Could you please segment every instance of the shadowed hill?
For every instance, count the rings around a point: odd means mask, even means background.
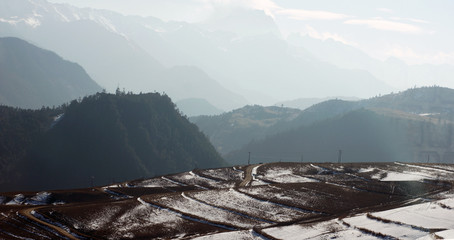
[[[239,125],[234,121],[246,123],[264,123],[270,120],[267,115],[254,114],[259,108],[266,109],[268,107],[255,106],[255,108],[245,107],[222,115],[206,117],[190,118],[210,139],[214,146],[224,155],[230,151],[234,151],[251,142],[256,142],[262,140],[266,137],[305,127],[309,127],[318,122],[333,118],[338,118],[350,112],[362,109],[369,109],[381,115],[385,115],[391,118],[400,119],[406,121],[426,122],[425,124],[433,123],[437,126],[449,125],[452,121],[454,112],[454,89],[438,87],[422,87],[359,101],[348,101],[335,99],[322,102],[314,105],[302,111],[295,111],[290,119],[284,108],[274,107],[282,111],[276,111],[272,118],[280,121],[272,121],[273,124],[255,124],[247,124]],[[430,135],[435,139],[448,138],[449,136],[442,132],[434,132]],[[417,131],[413,129],[409,135],[418,137]],[[439,158],[442,160],[444,152],[441,152]]]
[[[75,63],[69,62],[63,59],[54,53],[37,47],[17,38],[8,37],[0,39],[0,104],[9,105],[24,108],[31,108],[35,109],[44,106],[53,106],[60,105],[73,99],[95,93],[101,90],[100,86],[91,79],[82,67]]]
[[[287,123],[288,124],[296,117],[300,114],[301,111],[297,109],[278,107],[273,106],[265,107],[256,105],[252,106],[247,106],[230,112],[215,116],[201,116],[189,118],[191,121],[198,125],[201,130],[208,136],[213,144],[221,154],[225,154],[233,150],[235,150],[248,143],[253,139],[260,139],[283,130],[275,126],[280,125],[284,129],[288,129]]]
[[[248,153],[251,152],[251,162],[290,161],[301,161],[322,162],[337,162],[340,149],[342,156],[341,160],[347,162],[372,162],[391,161],[440,162],[451,163],[454,159],[452,153],[454,149],[452,138],[452,132],[453,124],[447,121],[434,121],[428,117],[411,114],[405,114],[401,112],[388,112],[377,110],[357,109],[333,118],[319,121],[309,125],[274,135],[262,140],[252,142],[239,150],[229,153],[224,157],[233,164],[243,163],[248,157]]]
[[[118,92],[116,95],[101,93],[87,97],[80,101],[72,101],[64,110],[64,114],[49,130],[49,126],[41,126],[41,134],[34,138],[27,152],[26,157],[17,159],[16,171],[20,173],[18,181],[11,179],[2,179],[2,187],[6,189],[10,184],[17,183],[14,189],[40,189],[82,187],[91,185],[92,180],[96,185],[103,184],[108,184],[114,181],[130,179],[190,170],[196,168],[218,167],[224,165],[224,162],[203,134],[199,132],[198,128],[177,112],[169,97],[154,93],[135,95]],[[25,116],[33,119],[37,116]],[[12,148],[13,153],[19,149]],[[35,114],[42,114],[39,110]]]

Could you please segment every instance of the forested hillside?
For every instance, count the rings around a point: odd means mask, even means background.
[[[54,121],[50,120],[59,115],[59,110],[49,110],[27,111],[8,108],[3,108],[7,113],[3,115],[0,134],[1,143],[9,150],[1,153],[2,166],[1,189],[30,189],[83,187],[92,184],[106,184],[116,181],[190,170],[196,168],[224,166],[224,162],[203,134],[199,132],[198,128],[177,112],[169,97],[154,93],[135,95],[117,91],[116,95],[101,93],[87,97],[80,101],[75,100],[61,109],[62,115]],[[10,137],[9,132],[19,136]],[[23,132],[9,129],[24,129]],[[15,178],[6,178],[13,173]],[[25,119],[18,122],[14,119]],[[3,122],[10,123],[6,126]]]
[[[252,142],[239,150],[226,154],[226,159],[235,164],[244,163],[251,151],[251,162],[294,161],[327,162],[381,162],[385,161],[420,162],[441,162],[450,163],[454,160],[452,136],[453,123],[446,121],[433,121],[431,118],[396,112],[377,111],[358,109],[329,119],[317,122],[311,125],[274,135],[262,140]]]
[[[256,144],[266,138],[272,138],[272,135],[287,135],[286,131],[294,132],[301,128],[307,128],[333,118],[338,120],[348,113],[362,109],[366,109],[395,120],[405,122],[410,119],[425,126],[411,127],[404,125],[391,125],[387,127],[396,128],[409,136],[413,136],[419,139],[429,134],[431,139],[436,139],[441,142],[449,137],[441,129],[448,129],[452,122],[454,111],[454,90],[435,86],[410,89],[405,91],[358,101],[348,101],[336,99],[325,101],[314,105],[302,111],[279,107],[264,107],[258,106],[241,108],[234,111],[216,116],[206,116],[191,118],[208,137],[214,146],[225,156],[230,152],[238,150],[248,144]],[[293,139],[282,140],[271,148],[278,152],[286,151],[276,147],[288,142],[291,146]],[[257,113],[257,109],[267,110],[274,109],[273,117]],[[436,159],[444,159],[444,150],[436,154]],[[418,135],[419,128],[428,130],[424,135]],[[231,157],[237,153],[231,153],[228,158],[235,163],[239,161]],[[411,155],[410,159],[419,159],[419,153],[415,156]],[[345,132],[344,138],[349,138],[351,134]],[[243,148],[242,159],[248,151]],[[300,159],[301,155],[296,157],[292,155],[293,160]],[[436,150],[430,148],[422,151],[431,151],[436,152]],[[357,133],[358,129],[351,129],[351,133]],[[296,148],[291,152],[302,152]],[[441,131],[431,131],[432,127]],[[336,152],[333,157],[337,158]],[[427,137],[424,141],[429,141]]]
[[[302,112],[298,109],[270,106],[272,107],[264,107],[255,105],[253,106],[248,106],[215,116],[200,116],[190,118],[209,138],[212,143],[221,154],[225,154],[231,151],[238,149],[249,142],[253,139],[260,139],[265,137],[290,128],[290,123]]]

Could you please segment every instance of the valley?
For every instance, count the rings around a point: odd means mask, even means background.
[[[249,1],[189,0],[142,1],[130,0],[89,1],[71,0],[0,0],[0,239],[260,239],[454,239],[454,54],[453,1],[420,1],[333,1],[259,0]]]

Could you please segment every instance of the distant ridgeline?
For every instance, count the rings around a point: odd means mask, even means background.
[[[180,115],[169,97],[154,93],[135,95],[118,92],[115,94],[98,93],[55,109],[23,110],[4,106],[0,107],[0,191],[19,190],[73,188],[104,184],[108,184],[112,182],[190,170],[196,168],[220,167],[226,165],[223,160],[196,126]]]
[[[260,116],[256,114],[257,109],[244,108],[217,116],[192,118],[202,131],[207,135],[228,161],[234,164],[247,164],[251,151],[251,162],[295,161],[338,162],[340,154],[341,161],[352,162],[402,161],[454,163],[453,121],[454,117],[454,89],[435,87],[424,87],[359,101],[330,100],[315,105],[287,119],[284,112],[291,110],[284,108],[275,116]],[[260,107],[264,111],[270,112],[270,107]],[[221,151],[230,148],[229,152]],[[265,122],[273,124],[264,125]],[[243,143],[240,147],[237,143]]]
[[[90,77],[80,65],[65,60],[53,52],[39,48],[19,38],[7,37],[5,38],[0,38],[0,104],[5,105],[23,108],[39,109],[43,106],[56,106],[80,97],[92,94],[101,91],[101,87],[94,81]]]

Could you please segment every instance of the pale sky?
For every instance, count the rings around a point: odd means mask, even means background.
[[[439,64],[454,64],[454,29],[452,25],[454,21],[454,1],[450,0],[339,0],[319,0],[315,1],[299,0],[49,0],[53,2],[67,3],[80,7],[88,7],[113,10],[128,15],[153,16],[167,21],[172,20],[195,22],[203,21],[220,12],[224,13],[235,8],[259,9],[264,11],[274,19],[284,36],[290,33],[297,32],[321,39],[333,39],[357,47],[373,57],[383,60],[392,56],[400,58],[409,64],[420,64],[424,63]]]

